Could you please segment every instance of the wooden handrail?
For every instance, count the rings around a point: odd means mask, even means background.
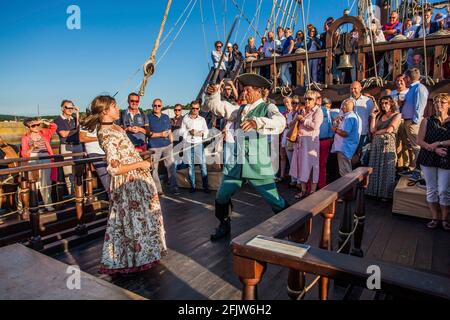
[[[80,159],[73,159],[57,162],[48,163],[44,164],[35,164],[17,167],[1,169],[0,171],[0,175],[5,175],[14,174],[22,172],[40,170],[45,169],[58,168],[68,166],[83,165],[88,163],[92,163],[98,161],[105,160],[105,155],[100,157],[96,157]],[[139,154],[143,157],[150,155],[154,153],[153,151],[145,151]]]
[[[282,212],[276,215],[257,226],[240,235],[232,240],[232,248],[237,250],[236,253],[239,253],[239,247],[246,244],[249,240],[253,239],[256,235],[260,235],[277,238],[284,238],[303,225],[307,220],[323,211],[332,203],[336,201],[354,188],[357,184],[365,179],[372,172],[372,168],[364,167],[359,167],[349,174],[335,181],[301,201],[296,203]]]
[[[371,274],[366,270],[368,266],[375,265],[381,269],[381,288],[385,291],[403,297],[417,297],[450,299],[450,279],[405,267],[374,260],[362,258],[361,241],[364,228],[364,191],[368,184],[368,178],[373,169],[360,167],[310,196],[232,240],[233,269],[243,284],[243,299],[251,300],[257,298],[256,287],[265,272],[267,263],[279,265],[289,268],[288,293],[292,298],[297,298],[305,287],[305,273],[311,273],[320,276],[319,293],[320,299],[327,299],[329,278],[341,280],[358,285],[365,286],[368,278]],[[344,211],[339,232],[339,252],[331,252],[331,221],[334,217],[336,200],[340,198],[344,201]],[[311,224],[311,218],[321,213],[324,218],[320,248],[298,244],[306,241]],[[355,256],[348,256],[352,234],[356,251],[352,251]],[[250,245],[258,236],[264,241],[264,246]],[[353,213],[350,209],[350,201],[356,199],[356,208]],[[299,255],[299,250],[303,250],[303,255]],[[279,245],[285,246],[280,250]],[[356,217],[356,224],[352,221]]]
[[[12,158],[4,159],[0,160],[0,165],[4,165],[16,162],[20,163],[25,162],[39,160],[45,160],[59,158],[64,157],[62,158],[73,157],[86,157],[88,153],[82,152],[78,153],[71,153],[57,154],[45,156],[28,157],[28,158],[23,157],[19,158]]]
[[[382,290],[401,297],[432,298],[445,299],[450,300],[450,280],[449,278],[405,267],[370,259],[363,259],[349,255],[346,255],[313,247],[309,247],[305,255],[301,257],[293,255],[276,252],[267,249],[250,247],[248,246],[240,250],[246,257],[276,265],[292,268],[317,275],[341,280],[365,287],[368,278],[371,274],[367,271],[369,266],[378,266],[381,272],[380,277],[381,286]],[[289,241],[272,238],[270,241],[291,246],[297,245]]]
[[[336,209],[336,202],[339,198],[344,200],[344,216],[342,221],[347,221],[352,215],[350,211],[350,203],[356,195],[358,203],[355,215],[364,220],[364,206],[362,194],[366,185],[373,168],[360,167],[303,200],[241,235],[233,239],[231,245],[232,249],[234,270],[244,285],[243,290],[243,299],[256,299],[256,286],[261,279],[266,267],[266,260],[256,259],[252,256],[255,247],[248,246],[248,242],[258,236],[265,236],[271,238],[287,238],[298,243],[305,243],[310,233],[312,217],[321,214],[323,218],[322,235],[320,243],[321,248],[331,250],[331,221],[334,217]],[[304,272],[297,269],[289,269],[288,286],[291,298],[296,298],[304,287],[305,283],[305,277]],[[321,299],[326,299],[328,294],[328,279],[323,277],[320,284],[319,293]],[[344,235],[348,230],[348,223],[341,223],[340,233]],[[350,249],[345,246],[344,254]],[[363,222],[357,228],[363,229]],[[355,239],[355,243],[361,244],[361,241]],[[362,232],[357,235],[362,238]],[[355,247],[359,253],[360,247]]]

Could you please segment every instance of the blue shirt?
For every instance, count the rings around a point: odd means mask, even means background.
[[[412,83],[407,94],[406,93],[405,99],[402,110],[402,119],[407,120],[412,120],[416,125],[422,120],[424,110],[427,104],[428,96],[428,91],[426,87],[418,81]]]
[[[332,124],[333,120],[329,109],[324,106],[321,106],[321,107],[323,114],[323,121],[320,127],[320,131],[319,138],[322,139],[332,138],[334,135],[334,133],[331,128],[332,128]]]
[[[344,114],[344,118],[338,128],[344,131],[349,135],[347,137],[343,137],[338,134],[335,135],[334,142],[332,148],[332,152],[342,152],[346,158],[351,159],[355,153],[359,144],[361,128],[360,127],[360,119],[354,111]]]
[[[54,120],[54,122],[57,126],[56,134],[57,133],[58,134],[60,141],[61,144],[78,144],[80,143],[79,136],[79,126],[78,126],[76,118],[63,118],[61,115]],[[62,131],[69,131],[69,135],[66,137],[62,137],[60,133]]]
[[[169,116],[165,114],[161,114],[160,117],[157,116],[152,113],[151,112],[148,116],[149,130],[154,133],[160,133],[171,129],[171,122]],[[164,138],[162,137],[156,137],[154,138],[150,137],[148,144],[149,148],[158,148],[165,147],[170,145],[170,141],[169,137]]]
[[[121,111],[121,117],[117,123],[125,129],[129,127],[137,126],[145,129],[148,125],[148,120],[145,114],[140,110],[136,115],[132,116],[128,109]],[[139,132],[137,133],[127,132],[127,135],[132,143],[136,146],[141,146],[146,144],[146,134]]]
[[[289,37],[285,39],[283,44],[282,45],[282,55],[286,55],[292,53],[288,51],[291,44],[291,41],[295,41],[294,40],[292,36],[289,36]]]

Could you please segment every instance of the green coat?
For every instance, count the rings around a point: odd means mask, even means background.
[[[274,172],[270,155],[270,145],[268,140],[269,136],[260,134],[253,131],[245,141],[245,143],[240,143],[243,145],[242,152],[239,152],[238,147],[241,144],[234,142],[233,155],[232,159],[234,163],[228,163],[224,164],[223,174],[238,179],[246,178],[259,180],[262,179],[274,179]],[[246,117],[268,117],[268,104],[264,102],[253,109]],[[238,112],[235,128],[240,128],[242,120],[242,113],[245,106],[241,106]]]

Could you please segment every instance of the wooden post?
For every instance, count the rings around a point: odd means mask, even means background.
[[[93,194],[93,167],[92,163],[86,163],[86,201],[87,203],[91,203],[95,201]]]
[[[366,65],[366,56],[362,49],[363,48],[359,48],[357,52],[357,58],[358,62],[357,63],[357,80],[360,81],[361,81],[366,78],[365,72],[366,68],[365,63]]]
[[[257,285],[261,280],[262,276],[266,269],[266,263],[261,262],[242,257],[233,254],[233,270],[238,276],[240,280],[243,284],[242,296],[242,300],[257,300]]]
[[[402,49],[395,49],[393,52],[393,78],[394,82],[395,80],[398,75],[402,74]]]
[[[60,167],[58,168],[57,169],[57,183],[56,188],[57,198],[57,202],[61,202],[64,198],[64,191],[66,187],[65,179],[63,169],[64,168]],[[56,155],[54,159],[56,163],[57,162],[61,162],[65,160],[63,155]],[[57,204],[55,208],[60,209],[64,208],[64,204]]]
[[[21,172],[20,175],[20,192],[19,196],[22,203],[22,212],[20,216],[22,220],[29,220],[30,216],[29,207],[29,199],[30,192],[28,178],[28,173],[26,172]]]
[[[364,231],[365,217],[365,190],[367,189],[369,180],[368,175],[358,186],[357,192],[356,205],[355,216],[358,220],[358,224],[355,231],[354,236],[354,247],[351,254],[355,256],[361,257],[365,256],[361,248],[362,240]]]
[[[303,60],[299,60],[295,62],[296,66],[296,81],[297,87],[301,86],[304,87],[305,85],[305,75],[304,62]]]
[[[339,233],[339,239],[338,243],[340,248],[342,247],[345,241],[350,234],[352,230],[353,222],[353,217],[351,209],[351,202],[354,198],[354,189],[350,190],[343,198],[344,204],[344,210],[343,215],[340,226]],[[351,245],[350,239],[341,250],[341,253],[349,254]]]
[[[28,172],[30,194],[30,220],[32,232],[32,235],[30,239],[30,244],[33,249],[38,250],[43,250],[43,245],[42,240],[40,234],[40,217],[38,205],[38,191],[36,185],[37,181],[35,177],[35,172],[31,171],[33,172]]]
[[[273,83],[273,88],[276,88],[277,86],[277,68],[275,63],[271,63],[273,64],[270,64],[270,79],[272,79]]]
[[[332,69],[334,57],[333,55],[332,48],[327,48],[326,62],[325,75],[325,84],[328,85],[332,85],[333,83],[333,76]]]
[[[289,297],[294,300],[297,300],[300,295],[304,289],[306,284],[305,276],[305,272],[300,271],[295,269],[289,269],[287,289]],[[293,234],[288,237],[289,240],[299,243],[305,243],[308,239],[308,238],[311,233],[312,223],[312,219],[309,219],[307,223],[300,230]]]
[[[82,235],[87,234],[86,226],[83,221],[84,202],[84,198],[83,177],[84,165],[76,165],[73,166],[75,189],[75,193],[76,215],[78,224],[76,230],[78,235]]]
[[[434,56],[433,77],[435,82],[438,82],[443,79],[443,59],[445,58],[443,55],[444,48],[441,44],[440,46],[435,46],[434,55]]]
[[[336,210],[336,202],[333,202],[325,209],[321,212],[323,219],[323,224],[321,241],[319,247],[322,249],[330,251],[332,250],[331,224],[333,218],[334,218]],[[328,296],[329,283],[329,279],[325,277],[321,277],[319,285],[319,300],[327,300]]]

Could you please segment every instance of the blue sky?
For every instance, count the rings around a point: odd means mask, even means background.
[[[84,110],[95,96],[102,93],[113,94],[120,89],[117,99],[121,107],[126,107],[126,95],[131,91],[135,91],[142,80],[142,71],[128,81],[150,55],[167,2],[163,0],[94,1],[80,0],[10,1],[0,0],[0,114],[25,115],[35,115],[39,104],[41,115],[58,114],[61,100],[67,98],[72,100]],[[153,98],[161,97],[165,104],[186,103],[195,97],[208,71],[209,54],[217,37],[212,7],[214,3],[220,39],[224,40],[224,22],[228,30],[237,11],[231,0],[226,0],[226,12],[223,0],[198,0],[186,25],[173,45],[157,68],[149,83],[141,107],[148,108]],[[323,21],[329,16],[340,17],[349,0],[311,0],[308,22],[322,28]],[[66,12],[68,5],[77,4],[81,10],[81,30],[67,30],[66,21],[69,16]],[[169,31],[188,4],[190,0],[174,0],[164,31]],[[235,0],[243,9],[246,16],[252,19],[259,0]],[[272,5],[272,0],[262,0],[259,30],[264,30]],[[242,18],[237,34],[237,42],[241,45],[241,41],[248,28],[248,23]],[[208,47],[206,52],[203,37],[200,10],[200,1],[203,9]],[[157,59],[164,51],[175,35],[184,18],[158,52]],[[297,30],[301,23],[300,18],[297,23]],[[306,8],[309,2],[305,0]]]

